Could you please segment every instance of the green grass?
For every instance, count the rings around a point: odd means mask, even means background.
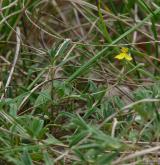
[[[71,165],[116,165],[133,164],[137,165],[146,164],[158,164],[160,160],[159,158],[160,142],[160,114],[159,110],[160,106],[159,30],[160,4],[158,0],[117,1],[87,0],[48,1],[34,0],[4,0],[1,4],[2,7],[0,15],[0,60],[0,164],[9,165]],[[114,57],[121,52],[122,47],[128,48],[133,61],[117,60]]]

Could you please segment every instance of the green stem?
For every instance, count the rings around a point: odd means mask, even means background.
[[[98,5],[97,3],[99,17],[102,25],[104,35],[105,39],[109,42],[107,43],[112,43],[112,40],[109,34],[104,20],[100,9],[101,0],[98,0]]]

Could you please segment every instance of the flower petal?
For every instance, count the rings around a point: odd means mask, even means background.
[[[124,58],[129,61],[131,61],[133,58],[129,55],[127,54],[126,53]]]
[[[125,58],[125,54],[123,53],[121,53],[116,56],[115,57],[116,59],[123,60],[121,59]]]
[[[128,48],[124,47],[122,47],[121,50],[122,53],[127,53],[128,52]]]

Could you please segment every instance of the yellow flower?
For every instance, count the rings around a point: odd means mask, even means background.
[[[121,53],[115,56],[116,59],[120,60],[124,59],[128,61],[131,61],[132,59],[132,58],[128,53],[128,48],[122,47],[121,49]]]

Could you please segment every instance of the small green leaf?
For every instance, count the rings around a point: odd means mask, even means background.
[[[45,165],[54,165],[54,160],[50,158],[50,156],[48,152],[44,152],[43,154]]]
[[[21,158],[22,161],[24,165],[33,165],[32,160],[27,150],[24,150],[22,155]]]
[[[50,90],[48,88],[47,90],[41,91],[39,94],[39,95],[34,104],[35,107],[38,107],[42,105],[47,103],[48,101],[52,101],[50,94]]]

